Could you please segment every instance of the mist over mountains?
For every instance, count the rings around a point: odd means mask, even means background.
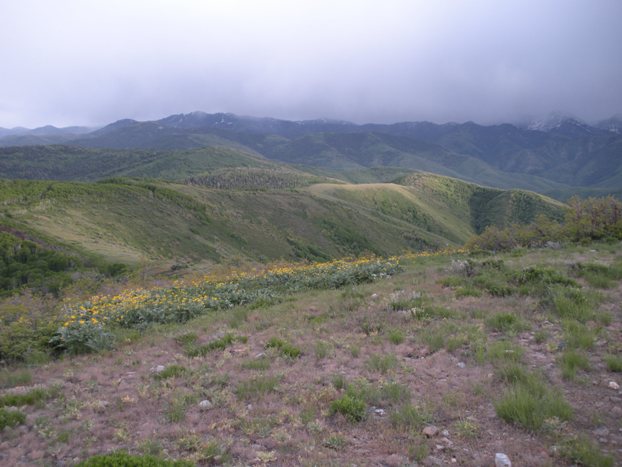
[[[512,124],[482,125],[471,122],[438,124],[427,122],[404,122],[392,124],[362,124],[322,119],[300,121],[247,117],[226,113],[193,112],[186,114],[177,114],[153,121],[120,120],[98,129],[79,127],[57,128],[50,126],[30,130],[22,128],[0,130],[0,144],[5,161],[10,154],[27,154],[26,146],[62,144],[73,147],[99,149],[168,151],[209,147],[228,148],[279,162],[316,170],[325,175],[339,173],[352,181],[374,181],[359,178],[357,174],[373,169],[421,170],[452,176],[473,182],[503,188],[525,188],[562,198],[577,192],[591,194],[620,193],[622,185],[622,119],[619,115],[591,125],[575,118],[558,114],[519,125]],[[0,170],[0,176],[11,178],[15,175]]]

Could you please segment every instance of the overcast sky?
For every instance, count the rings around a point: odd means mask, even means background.
[[[622,0],[496,0],[484,1],[430,0],[326,1],[144,0],[99,1],[79,0],[0,0],[0,126],[100,125],[122,118],[149,119],[196,110],[293,119],[330,118],[364,122],[389,122],[409,120],[498,122],[513,121],[558,110],[591,121],[622,112]]]

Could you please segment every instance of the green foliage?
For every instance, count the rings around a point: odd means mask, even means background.
[[[114,335],[105,328],[102,322],[94,323],[86,319],[83,323],[75,322],[70,325],[59,327],[56,332],[51,338],[49,342],[55,351],[66,352],[70,354],[79,354],[97,352],[112,349],[114,345],[115,341]]]
[[[174,365],[176,364],[168,366],[162,371],[154,375],[154,378],[160,380],[179,377],[184,376],[188,371],[186,368],[180,365]]]
[[[392,354],[378,355],[380,354],[372,354],[367,362],[367,367],[371,370],[379,372],[383,374],[387,374],[390,370],[396,367],[398,363],[397,357]]]
[[[511,313],[497,313],[486,319],[486,324],[491,330],[508,334],[515,334],[528,329],[528,325],[518,315]]]
[[[561,451],[561,455],[575,464],[583,466],[594,467],[612,467],[615,465],[615,461],[612,457],[601,452],[596,444],[584,436],[568,440],[563,443]]]
[[[540,431],[544,425],[545,420],[556,417],[562,420],[569,420],[573,414],[571,406],[565,401],[561,393],[549,387],[540,375],[530,373],[521,367],[515,365],[504,369],[501,373],[502,379],[508,383],[509,387],[501,398],[494,402],[497,415],[508,423],[515,423],[531,431]]]
[[[16,370],[0,369],[0,389],[26,385],[30,384],[32,380],[32,375],[30,371],[24,369]]]
[[[34,304],[26,303],[17,305],[3,304],[0,308],[0,361],[13,362],[31,361],[38,355],[44,355],[51,350],[49,343],[58,329],[59,323],[54,311],[38,303]]]
[[[125,452],[120,451],[112,453],[94,456],[78,464],[78,467],[108,467],[112,466],[119,467],[193,467],[193,463],[185,461],[173,461],[161,459],[150,455],[131,455]]]
[[[607,369],[612,372],[622,372],[622,356],[612,355],[608,355],[606,356],[605,357],[605,362],[607,366]]]
[[[260,371],[264,371],[270,368],[271,364],[271,360],[265,357],[261,357],[246,361],[242,365],[243,369]]]
[[[9,233],[0,232],[0,296],[9,294],[18,289],[27,287],[42,293],[50,293],[58,295],[61,289],[71,282],[70,272],[76,270],[78,266],[76,259],[32,241],[23,239]]]
[[[405,338],[404,334],[401,330],[397,329],[394,329],[390,331],[389,332],[388,338],[390,342],[396,345],[403,343]]]
[[[569,200],[565,218],[562,224],[541,217],[531,224],[523,227],[516,225],[501,229],[495,226],[489,226],[479,235],[470,239],[466,248],[473,250],[505,251],[520,247],[543,246],[549,241],[558,242],[570,241],[575,242],[582,242],[609,238],[622,240],[622,202],[611,196],[606,197],[581,199],[575,196]]]
[[[568,349],[580,349],[589,350],[593,347],[595,339],[595,332],[579,321],[573,320],[564,320],[562,323],[562,327],[564,331],[564,342]]]
[[[494,364],[513,363],[517,363],[522,361],[524,354],[524,350],[522,347],[518,346],[507,340],[500,340],[489,345],[486,350],[486,358]]]
[[[0,407],[0,432],[5,428],[10,427],[14,427],[18,425],[26,423],[26,416],[22,412],[15,410],[8,410]]]
[[[549,293],[553,308],[557,315],[563,319],[572,319],[584,323],[594,318],[595,314],[594,309],[598,300],[598,296],[584,292],[579,289],[571,287],[556,287],[550,289]]]
[[[576,376],[577,370],[589,370],[590,367],[589,362],[586,356],[574,350],[568,350],[560,357],[559,362],[562,372],[562,376],[566,379],[573,380]]]
[[[288,342],[276,337],[273,337],[266,343],[265,348],[267,349],[272,348],[277,349],[282,356],[293,359],[300,357],[302,355],[302,351]]]
[[[196,340],[191,343],[185,345],[185,354],[190,357],[202,357],[214,351],[220,350],[221,351],[232,345],[234,343],[235,337],[232,333],[228,333],[221,337],[213,340],[203,345],[195,345]]]
[[[367,407],[365,401],[345,393],[343,396],[333,401],[330,405],[330,413],[334,414],[338,413],[344,416],[349,422],[359,422],[364,420],[367,416]]]
[[[617,262],[609,266],[603,264],[589,263],[577,263],[571,266],[571,270],[578,276],[584,278],[590,286],[597,288],[605,289],[614,287],[616,283],[622,279],[622,262]]]
[[[39,404],[51,396],[51,392],[48,390],[37,388],[38,389],[33,389],[25,393],[6,394],[0,397],[0,407],[13,406],[19,407],[19,406]]]
[[[238,398],[243,399],[256,399],[274,391],[280,380],[280,378],[276,376],[259,376],[239,383],[235,391]]]
[[[410,403],[406,403],[398,408],[390,414],[390,421],[394,428],[404,431],[408,431],[411,432],[420,430],[426,423],[430,423],[432,419],[431,415],[427,411],[423,410],[419,407],[415,406]]]

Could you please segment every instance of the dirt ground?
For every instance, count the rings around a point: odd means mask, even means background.
[[[571,460],[561,456],[562,442],[577,435],[585,436],[618,464],[622,463],[622,390],[610,387],[611,381],[622,385],[622,374],[608,371],[602,357],[622,352],[622,284],[600,291],[604,298],[598,309],[612,317],[607,325],[590,324],[597,334],[593,348],[587,353],[590,367],[571,380],[562,378],[559,361],[564,344],[561,325],[540,310],[538,300],[528,296],[495,297],[490,295],[456,297],[455,290],[438,282],[448,275],[449,260],[407,265],[400,275],[352,289],[299,294],[275,306],[214,313],[181,326],[161,327],[106,354],[70,357],[31,369],[32,384],[0,390],[2,394],[25,392],[37,386],[47,388],[50,396],[41,403],[20,408],[27,415],[27,423],[0,431],[0,465],[72,465],[92,455],[121,449],[138,454],[151,454],[174,459],[188,459],[200,465],[437,465],[494,466],[495,453],[507,453],[514,466],[573,465]],[[427,329],[446,323],[481,331],[489,343],[505,338],[524,349],[524,366],[544,374],[550,384],[559,389],[575,411],[571,421],[552,420],[546,430],[534,433],[498,418],[494,403],[505,390],[492,362],[475,358],[469,345],[433,350],[423,337]],[[343,395],[347,383],[378,389],[393,384],[398,394],[378,399],[378,405],[367,403],[365,420],[356,422],[331,411],[331,403]],[[565,254],[534,253],[505,260],[520,267],[543,262],[559,266],[578,261],[611,261],[612,254],[584,251]],[[408,310],[394,310],[395,297],[411,297],[421,293],[433,304],[455,311],[455,316],[418,319]],[[189,358],[176,337],[193,332],[205,344],[229,332],[237,337],[233,345],[199,357]],[[529,324],[527,329],[508,335],[486,328],[486,317],[497,312],[517,313]],[[290,358],[265,345],[273,337],[279,337],[303,351],[299,358]],[[416,408],[422,418],[402,425],[395,416],[406,404]],[[179,375],[160,379],[158,365],[183,367]],[[261,381],[273,383],[262,392]]]

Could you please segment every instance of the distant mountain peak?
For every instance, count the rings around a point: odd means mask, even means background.
[[[581,120],[571,115],[560,112],[553,112],[543,118],[535,119],[529,122],[526,127],[527,129],[537,131],[542,131],[546,132],[558,129],[564,125],[568,125],[586,128],[590,128],[587,124]]]

